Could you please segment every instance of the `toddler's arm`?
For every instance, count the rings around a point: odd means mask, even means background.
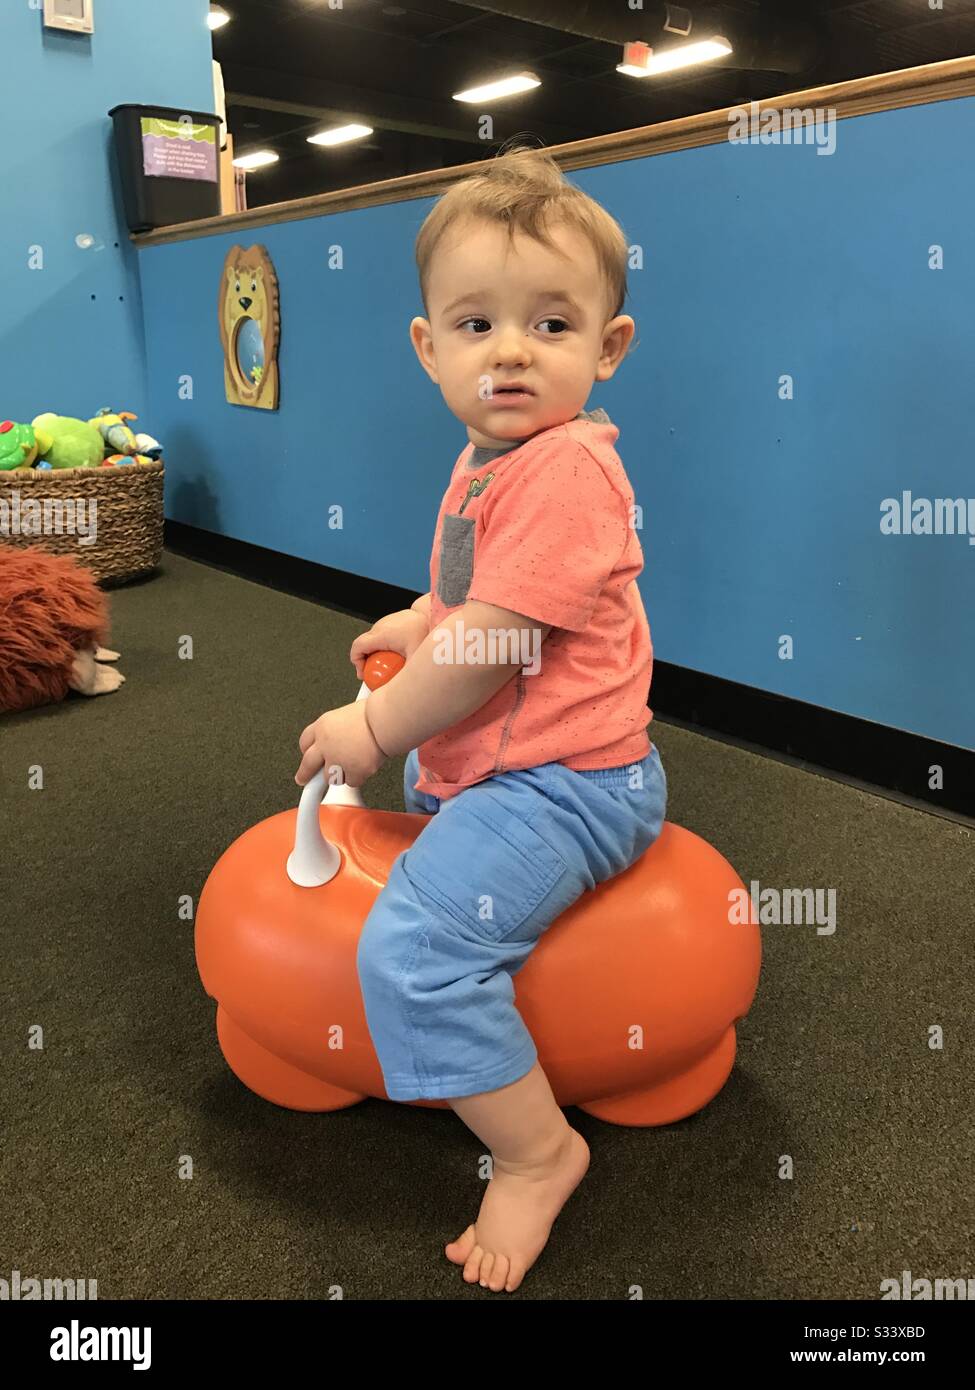
[[[485,632],[484,650],[488,649],[487,629],[503,630],[515,628],[536,634],[539,647],[551,631],[551,626],[495,605],[469,600],[429,634],[395,678],[368,696],[368,720],[377,743],[388,757],[403,754],[477,711],[524,665],[524,661],[475,664],[462,660],[444,662],[440,649],[444,642],[458,643],[458,623],[465,637],[478,628]]]

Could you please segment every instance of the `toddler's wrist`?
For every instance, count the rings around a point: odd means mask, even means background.
[[[373,727],[368,708],[372,695],[362,701],[362,710],[363,720],[369,735],[376,748],[384,760],[388,760],[389,756],[377,737]]]
[[[364,722],[372,740],[384,759],[388,759],[395,755],[395,749],[389,735],[385,730],[382,714],[382,701],[377,705],[377,696],[382,695],[382,688],[371,693],[362,703]],[[376,717],[379,713],[378,728],[376,726]]]

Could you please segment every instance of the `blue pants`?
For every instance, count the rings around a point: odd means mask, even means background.
[[[389,1097],[396,1101],[461,1097],[499,1089],[525,1076],[538,1058],[534,1043],[515,1006],[512,980],[546,928],[584,892],[629,867],[660,834],[665,816],[666,778],[655,747],[641,763],[580,773],[556,762],[491,777],[444,801],[413,789],[419,775],[416,749],[406,759],[404,783],[406,810],[432,816],[412,846],[399,855],[362,929],[356,960],[367,1020]]]

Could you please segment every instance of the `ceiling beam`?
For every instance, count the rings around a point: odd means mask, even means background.
[[[477,145],[483,148],[525,128],[548,144],[566,143],[590,133],[588,127],[565,125],[527,117],[517,104],[492,110],[497,134],[493,143],[478,138],[477,109],[470,106],[465,120],[458,104],[419,99],[324,80],[254,68],[228,62],[223,65],[227,105],[243,106],[332,121],[357,121],[379,130],[390,130]],[[286,91],[291,99],[279,96]]]

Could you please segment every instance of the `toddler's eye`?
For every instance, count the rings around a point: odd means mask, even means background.
[[[486,329],[490,331],[490,324],[486,319],[474,317],[464,321],[459,325],[461,329],[465,329],[471,324],[481,324],[485,325]]]
[[[558,326],[555,332],[567,331],[569,326],[568,326],[567,322],[559,318],[551,317],[541,321],[541,323],[557,324]]]

